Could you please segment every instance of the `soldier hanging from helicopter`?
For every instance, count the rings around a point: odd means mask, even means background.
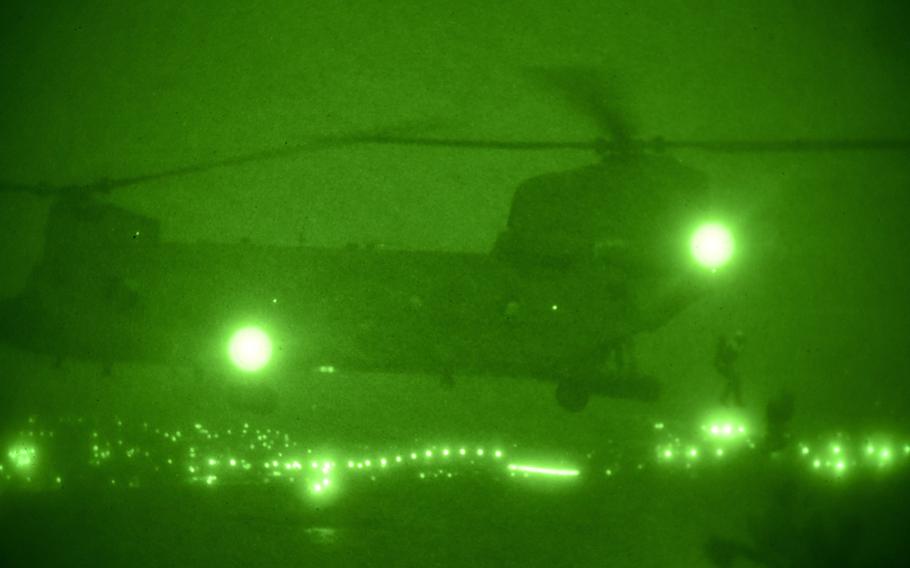
[[[724,384],[721,401],[724,405],[728,405],[731,398],[734,405],[741,407],[743,406],[741,379],[736,364],[745,342],[745,334],[739,329],[731,336],[721,335],[718,340],[714,362],[715,368],[724,380]]]

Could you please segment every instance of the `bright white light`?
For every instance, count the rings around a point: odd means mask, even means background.
[[[507,467],[513,471],[551,476],[566,477],[573,477],[579,475],[579,471],[574,469],[562,469],[546,468],[527,465],[511,464]]]
[[[257,327],[248,327],[238,330],[231,338],[229,344],[229,354],[233,363],[242,370],[248,372],[258,371],[268,363],[272,354],[272,345],[266,333]]]
[[[691,252],[697,262],[707,268],[714,270],[726,263],[733,254],[733,239],[731,233],[722,225],[715,223],[709,223],[698,228],[691,239],[690,246]]]
[[[36,451],[34,447],[23,445],[19,445],[9,449],[8,456],[14,465],[18,468],[26,468],[32,465],[35,461]]]

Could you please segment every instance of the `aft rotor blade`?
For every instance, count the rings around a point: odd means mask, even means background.
[[[341,146],[351,144],[342,138],[321,138],[303,144],[287,145],[281,147],[178,167],[143,175],[109,179],[103,179],[88,183],[53,186],[45,184],[24,184],[0,181],[0,193],[30,193],[35,195],[48,196],[64,193],[72,195],[81,194],[106,193],[114,189],[127,187],[158,180],[181,177],[205,172],[221,168],[287,157],[307,152],[322,150],[335,146]]]

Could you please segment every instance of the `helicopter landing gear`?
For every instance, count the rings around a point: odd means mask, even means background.
[[[578,361],[555,370],[555,376],[559,377],[556,393],[557,402],[565,409],[571,412],[579,412],[586,407],[592,395],[602,396],[611,398],[653,401],[660,397],[660,385],[656,378],[639,372],[632,355],[632,345],[629,340],[606,345],[587,356],[580,357]]]
[[[601,373],[605,375],[608,380],[620,379],[633,376],[637,374],[637,367],[634,355],[634,343],[630,340],[614,342],[604,348],[600,366]]]
[[[597,375],[599,379],[591,386],[594,392],[607,397],[651,401],[657,400],[660,395],[660,385],[655,377],[641,373],[638,369],[634,355],[634,345],[631,340],[625,340],[607,346]]]
[[[556,393],[556,398],[561,407],[571,412],[580,412],[587,406],[591,393],[590,387],[586,381],[565,377],[557,385]]]

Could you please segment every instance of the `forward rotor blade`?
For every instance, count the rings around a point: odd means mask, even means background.
[[[633,130],[627,115],[623,110],[615,79],[610,81],[599,69],[592,67],[568,66],[557,66],[553,67],[536,67],[528,69],[530,76],[538,83],[557,93],[559,97],[580,113],[592,121],[604,136],[621,144],[632,141]]]
[[[739,140],[667,141],[657,139],[639,142],[634,145],[638,148],[656,151],[678,149],[691,149],[703,151],[723,153],[789,153],[812,152],[901,150],[910,149],[910,138],[887,138],[867,139],[857,138],[855,139],[802,139],[755,141]]]
[[[422,137],[405,137],[378,135],[370,135],[368,136],[345,137],[334,139],[330,138],[326,141],[333,141],[339,145],[389,145],[454,148],[508,150],[592,150],[602,145],[595,141],[517,141]]]
[[[803,139],[751,141],[747,140],[666,140],[660,138],[617,141],[600,139],[588,141],[518,141],[423,137],[403,137],[379,135],[325,139],[339,145],[353,145],[364,144],[504,150],[576,150],[595,151],[606,154],[640,151],[651,151],[658,152],[667,150],[690,149],[709,152],[732,153],[774,153],[823,152],[832,151],[897,150],[910,148],[910,138],[850,139]]]

